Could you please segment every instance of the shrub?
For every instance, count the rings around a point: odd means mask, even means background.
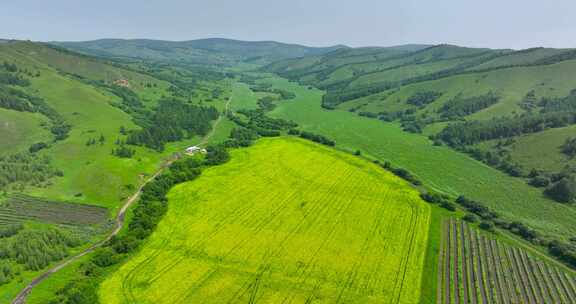
[[[490,222],[484,221],[479,224],[479,226],[480,228],[487,231],[494,231],[494,224]]]
[[[463,220],[468,221],[466,222],[474,223],[478,221],[478,218],[473,214],[466,214],[463,218]]]
[[[574,202],[576,199],[576,179],[573,177],[564,177],[546,190],[545,193],[550,197],[555,200],[559,202],[568,203]]]

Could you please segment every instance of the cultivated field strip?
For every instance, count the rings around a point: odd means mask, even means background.
[[[170,192],[168,213],[140,252],[102,284],[100,298],[103,303],[383,303],[418,303],[430,213],[429,206],[421,201],[417,192],[405,183],[374,165],[349,155],[300,140],[284,139],[263,140],[251,148],[234,151],[230,163],[206,170],[198,180],[177,186]]]
[[[485,304],[492,303],[503,304],[516,303],[537,304],[548,303],[569,304],[576,303],[576,275],[532,255],[526,250],[509,246],[483,235],[463,222],[452,219],[444,221],[441,251],[439,255],[439,266],[437,303],[449,304],[454,303],[458,304],[479,303]]]
[[[49,223],[75,226],[105,224],[108,218],[108,210],[102,207],[86,205],[74,203],[57,201],[51,201],[20,194],[11,194],[5,201],[0,204],[0,225],[5,224],[13,224],[25,221],[36,220]]]

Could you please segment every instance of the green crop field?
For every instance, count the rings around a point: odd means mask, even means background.
[[[574,303],[576,299],[576,278],[572,272],[567,272],[531,255],[525,250],[508,246],[479,233],[461,221],[444,222],[444,230],[442,238],[442,252],[438,261],[441,269],[438,273],[438,286],[437,303]]]
[[[400,303],[418,303],[431,209],[407,183],[371,163],[348,154],[295,138],[263,139],[250,148],[233,151],[231,162],[205,170],[198,180],[176,186],[169,194],[169,210],[157,229],[139,253],[101,284],[100,297],[101,303],[257,303],[281,302],[288,303],[320,302],[371,303],[393,302]]]
[[[573,220],[576,215],[576,210],[568,205],[559,204],[545,198],[539,190],[526,184],[523,180],[511,177],[450,148],[434,146],[425,136],[403,132],[397,124],[360,117],[350,112],[325,110],[320,107],[322,93],[276,77],[266,80],[275,86],[295,93],[298,96],[294,100],[280,104],[271,114],[277,117],[293,120],[301,125],[303,129],[322,134],[334,139],[339,147],[353,151],[359,149],[367,156],[384,161],[390,161],[395,165],[408,169],[424,181],[426,185],[443,192],[455,195],[462,194],[482,202],[500,213],[504,217],[515,220],[520,220],[546,233],[562,236],[572,236],[576,231]]]
[[[82,226],[95,225],[101,225],[105,224],[108,218],[108,210],[102,207],[57,201],[49,201],[20,194],[13,194],[0,204],[0,225],[36,220],[43,222],[56,224]]]

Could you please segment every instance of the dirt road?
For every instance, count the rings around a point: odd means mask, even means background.
[[[92,245],[88,248],[75,255],[68,258],[62,262],[49,269],[35,278],[21,290],[12,302],[12,304],[24,304],[28,296],[34,287],[35,287],[51,275],[57,272],[86,255],[92,252],[103,245],[113,237],[119,233],[123,227],[125,222],[125,216],[127,211],[134,202],[136,202],[142,191],[143,187],[163,172],[178,157],[171,157],[170,159],[166,160],[158,170],[150,177],[141,184],[133,195],[127,198],[117,215],[114,228],[104,239]],[[230,97],[226,103],[224,114],[219,116],[217,120],[216,120],[210,133],[203,137],[198,145],[205,145],[214,134],[223,117],[228,113],[232,97]]]

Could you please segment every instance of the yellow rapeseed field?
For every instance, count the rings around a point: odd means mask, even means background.
[[[369,162],[339,151],[295,138],[262,139],[252,147],[233,151],[231,161],[223,165],[206,169],[197,180],[176,186],[169,194],[169,210],[156,230],[138,253],[102,283],[99,294],[102,303],[402,303],[417,303],[420,298],[420,289],[431,209],[407,183]]]

